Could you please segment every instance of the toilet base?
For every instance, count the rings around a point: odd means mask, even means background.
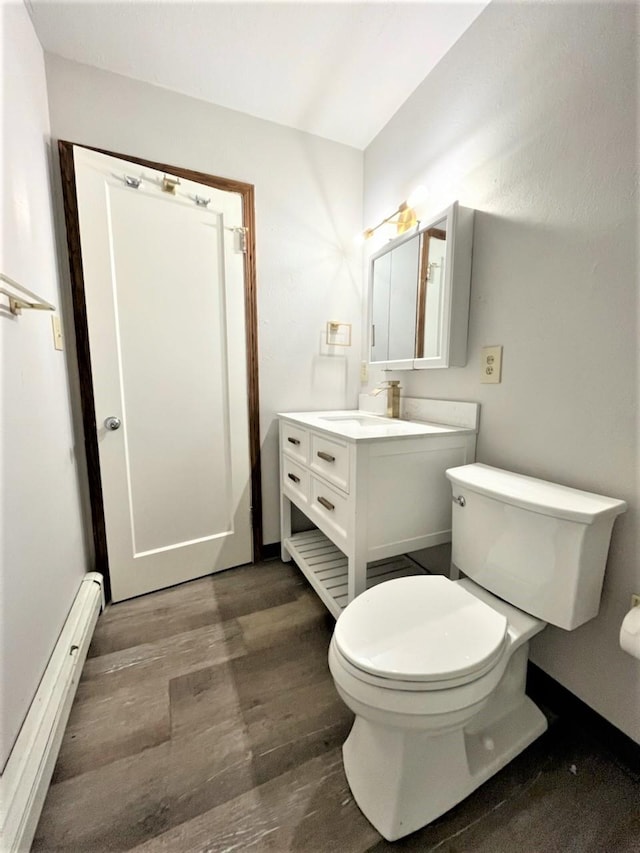
[[[394,841],[426,825],[453,807],[509,762],[547,729],[547,721],[543,714],[526,695],[521,695],[517,704],[506,711],[503,704],[499,717],[488,708],[481,714],[482,720],[472,719],[467,726],[437,733],[394,728],[357,716],[350,734],[343,747],[344,768],[354,799],[371,824],[389,841]]]

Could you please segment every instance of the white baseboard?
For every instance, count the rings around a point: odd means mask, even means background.
[[[30,848],[51,778],[58,752],[89,645],[99,613],[104,605],[103,578],[99,573],[87,573],[83,579],[73,604],[0,780],[0,852],[5,853],[26,853]]]

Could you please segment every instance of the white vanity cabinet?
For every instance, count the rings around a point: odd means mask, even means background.
[[[281,524],[282,560],[294,560],[330,611],[337,617],[346,605],[369,586],[394,576],[421,571],[409,567],[409,561],[369,564],[449,541],[451,525],[451,493],[445,469],[475,461],[476,433],[472,429],[397,421],[356,412],[292,413],[280,415]],[[315,530],[291,534],[291,504],[295,504],[315,525]]]

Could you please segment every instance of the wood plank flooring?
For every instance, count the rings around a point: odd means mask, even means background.
[[[335,692],[326,661],[333,621],[295,567],[275,561],[236,569],[107,608],[98,622],[32,850],[89,853],[130,850],[175,853],[230,853],[234,851],[292,851],[362,853],[366,851],[483,851],[630,853],[640,848],[639,785],[600,748],[559,719],[547,734],[468,799],[428,827],[392,845],[384,841],[360,813],[351,796],[342,768],[341,749],[353,719]]]

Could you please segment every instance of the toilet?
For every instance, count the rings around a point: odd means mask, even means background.
[[[356,803],[375,828],[391,842],[433,821],[476,789],[546,730],[547,720],[525,692],[529,640],[550,624],[570,631],[597,615],[614,518],[626,510],[626,502],[581,491],[480,464],[471,464],[447,470],[453,493],[452,563],[465,577],[459,581],[429,574],[400,578],[374,586],[352,601],[338,618],[329,651],[329,666],[339,695],[356,716],[343,750],[344,769]]]

